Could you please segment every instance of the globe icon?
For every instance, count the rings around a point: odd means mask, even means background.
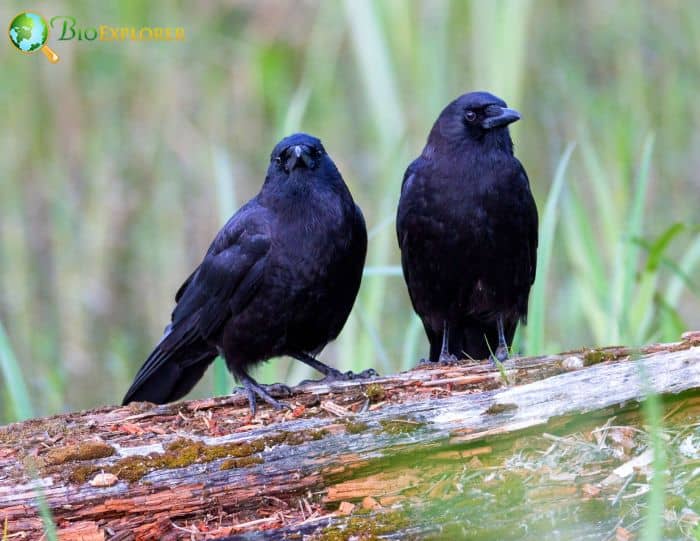
[[[10,40],[17,49],[23,53],[30,54],[35,52],[40,49],[48,57],[50,61],[54,63],[58,61],[58,57],[54,51],[49,48],[46,44],[48,38],[49,30],[48,26],[42,17],[36,13],[24,12],[19,14],[11,21],[8,32]]]

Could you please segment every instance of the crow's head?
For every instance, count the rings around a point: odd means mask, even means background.
[[[503,100],[487,92],[471,92],[458,97],[443,110],[435,124],[433,132],[451,140],[469,139],[482,141],[502,139],[510,141],[507,126],[520,119],[520,115],[515,109],[509,109]]]
[[[270,169],[289,174],[296,170],[304,169],[309,170],[314,170],[321,164],[326,154],[324,147],[319,139],[304,133],[296,133],[285,138],[278,143],[272,151]]]

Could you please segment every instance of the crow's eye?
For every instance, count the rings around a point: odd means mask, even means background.
[[[280,156],[276,156],[278,157],[275,157],[275,161],[277,164],[281,164],[282,162],[282,158]]]
[[[476,118],[477,116],[475,112],[471,110],[469,110],[465,113],[465,117],[468,122],[473,122]]]

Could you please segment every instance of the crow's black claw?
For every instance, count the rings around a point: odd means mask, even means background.
[[[379,377],[379,375],[376,370],[370,368],[356,374],[354,374],[354,379],[368,379],[372,378]]]
[[[499,362],[503,362],[507,360],[508,360],[509,356],[508,348],[505,346],[499,346],[496,350],[494,356]]]
[[[441,353],[441,354],[437,362],[442,365],[450,365],[454,364],[460,360],[454,355],[450,353],[446,353]]]
[[[421,359],[415,368],[422,368],[452,365],[460,361],[457,357],[451,354],[447,353],[448,354],[442,354],[437,361],[431,361],[428,359]]]

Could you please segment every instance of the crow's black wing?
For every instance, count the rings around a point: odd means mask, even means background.
[[[529,179],[525,170],[516,159],[516,169],[514,173],[517,177],[512,185],[514,189],[512,196],[511,204],[515,206],[511,211],[518,214],[518,230],[522,231],[520,239],[526,244],[519,250],[521,255],[518,264],[526,266],[522,270],[522,278],[521,282],[530,286],[534,282],[536,274],[538,238],[538,211],[530,189]]]
[[[223,323],[233,314],[241,310],[255,292],[260,281],[270,246],[269,224],[259,221],[248,220],[245,224],[231,224],[237,226],[235,230],[222,232],[217,238],[197,270],[193,275],[180,295],[172,316],[171,328],[174,329],[184,324],[191,328],[195,328],[201,337],[209,338],[219,332]]]
[[[528,241],[529,254],[530,272],[530,284],[534,283],[536,275],[538,240],[538,213],[535,201],[529,188],[529,180],[525,169],[521,166],[520,168],[528,187],[525,204],[527,208],[526,213],[528,217],[529,234]]]
[[[538,239],[538,213],[535,201],[530,190],[529,181],[527,174],[521,164],[519,170],[520,182],[517,184],[522,188],[521,196],[519,199],[520,213],[522,220],[524,248],[522,258],[523,258],[522,265],[528,265],[523,271],[521,282],[523,288],[519,302],[520,318],[524,324],[527,322],[528,301],[529,291],[536,277]]]
[[[199,270],[199,265],[182,284],[176,293],[175,298],[175,302],[177,303],[187,289],[192,280]]]
[[[124,404],[136,399],[160,402],[173,398],[168,390],[161,387],[185,388],[178,379],[182,374],[191,374],[193,365],[209,362],[216,356],[216,351],[210,340],[216,338],[229,318],[244,308],[256,291],[261,281],[271,242],[269,217],[266,210],[255,203],[241,209],[218,234],[200,265],[181,287],[176,296],[177,304],[172,315],[172,320],[160,341],[140,370],[124,399]],[[193,370],[201,376],[202,371]]]
[[[418,157],[409,165],[404,174],[402,182],[399,204],[397,211],[396,225],[399,247],[403,249],[405,229],[405,224],[404,220],[408,211],[412,205],[405,198],[415,175],[419,172],[423,159],[422,157]]]

